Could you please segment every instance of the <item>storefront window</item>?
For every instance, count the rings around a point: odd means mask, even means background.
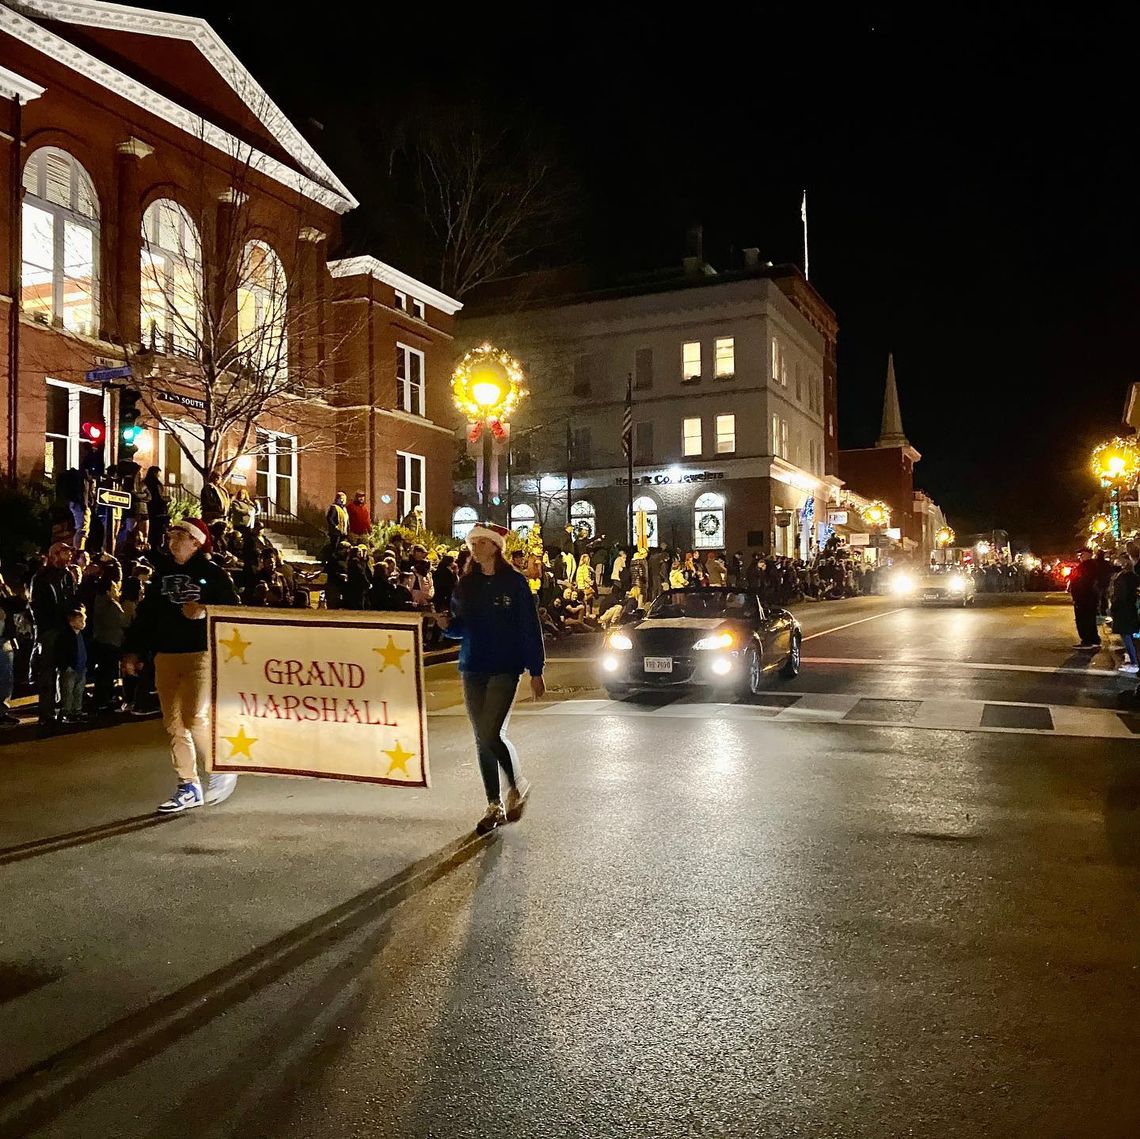
[[[48,479],[58,478],[67,468],[79,468],[85,449],[81,432],[83,422],[105,423],[104,404],[104,392],[50,379],[47,381],[46,402],[44,473]]]
[[[478,520],[478,515],[476,509],[469,507],[459,507],[453,512],[452,535],[457,541],[464,541]]]
[[[694,511],[694,548],[703,549],[722,549],[725,544],[724,528],[725,518],[725,500],[723,496],[711,493],[704,493],[697,499]]]
[[[571,520],[574,537],[578,537],[584,529],[587,537],[593,538],[596,534],[596,512],[592,502],[581,500],[573,503],[571,509]]]
[[[517,532],[524,540],[529,537],[535,521],[535,513],[534,508],[527,504],[521,503],[513,506],[511,512],[511,528]]]
[[[637,517],[639,512],[644,512],[645,518],[645,537],[647,546],[652,547],[657,545],[658,523],[658,505],[653,499],[646,496],[641,496],[633,500],[634,537],[637,541]]]

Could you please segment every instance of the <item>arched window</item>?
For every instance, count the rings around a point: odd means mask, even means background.
[[[647,496],[643,496],[633,499],[633,529],[635,544],[637,540],[637,516],[639,512],[645,512],[645,533],[647,546],[652,547],[657,546],[658,524],[658,505],[653,499]]]
[[[574,537],[580,536],[584,528],[587,537],[592,538],[596,536],[596,512],[593,504],[588,501],[581,500],[573,502],[571,509],[571,518],[572,530]]]
[[[99,220],[99,206],[92,181],[83,166],[68,153],[50,146],[35,151],[28,159],[23,171],[22,238],[22,272],[21,307],[32,317],[88,336],[97,332]]]
[[[478,520],[478,514],[476,510],[470,507],[457,507],[453,513],[452,533],[455,540],[464,541]]]
[[[528,539],[535,523],[535,511],[533,507],[525,503],[520,503],[512,506],[511,513],[511,528],[517,532],[522,539]]]
[[[270,247],[261,241],[250,241],[244,248],[238,281],[237,307],[238,348],[246,355],[249,365],[261,373],[281,377],[287,372],[288,354],[287,317],[287,280],[281,260]]]
[[[171,199],[158,199],[144,212],[142,228],[141,275],[141,324],[143,345],[160,352],[181,352],[197,355],[202,295],[202,273],[199,233],[186,211]]]
[[[721,549],[725,546],[724,525],[725,521],[725,500],[722,495],[711,493],[703,493],[696,501],[694,511],[694,548]]]

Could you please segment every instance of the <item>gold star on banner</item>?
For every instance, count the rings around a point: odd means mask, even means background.
[[[387,644],[384,648],[373,648],[372,652],[376,653],[383,659],[382,672],[390,665],[398,668],[400,672],[404,672],[401,657],[411,650],[397,648],[390,633]]]
[[[410,777],[407,767],[408,761],[415,757],[415,753],[405,751],[397,739],[394,749],[381,749],[392,759],[387,775],[391,776],[397,769],[401,770],[405,776]]]
[[[244,731],[244,727],[239,727],[238,733],[230,737],[221,737],[230,744],[232,749],[229,759],[233,759],[241,755],[252,761],[251,746],[258,741],[256,737],[247,737]]]
[[[242,664],[246,663],[245,653],[252,642],[243,639],[235,626],[232,636],[229,640],[222,640],[218,642],[227,652],[226,662],[239,658]]]

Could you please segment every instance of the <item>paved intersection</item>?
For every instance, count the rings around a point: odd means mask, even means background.
[[[1140,757],[1125,720],[1131,688],[1107,652],[1090,661],[1073,653],[1069,612],[1037,597],[963,611],[898,610],[882,598],[805,608],[805,674],[751,704],[717,704],[700,697],[615,704],[601,700],[579,645],[559,644],[550,667],[552,701],[520,704],[511,728],[538,790],[523,824],[476,842],[477,780],[453,667],[428,672],[433,788],[423,793],[250,776],[226,806],[156,823],[149,811],[168,785],[157,724],[143,723],[1,751],[6,789],[0,801],[0,1021],[0,1135],[231,1136],[659,1136],[1133,1136],[1140,1128],[1135,1009],[1140,992]],[[1038,727],[996,722],[1034,709]]]

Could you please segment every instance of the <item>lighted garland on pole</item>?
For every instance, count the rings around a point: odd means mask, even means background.
[[[512,355],[487,343],[465,353],[453,372],[452,391],[456,407],[472,422],[478,422],[508,419],[517,407],[519,401],[525,394],[523,367]],[[494,398],[490,398],[492,387],[499,389]]]

